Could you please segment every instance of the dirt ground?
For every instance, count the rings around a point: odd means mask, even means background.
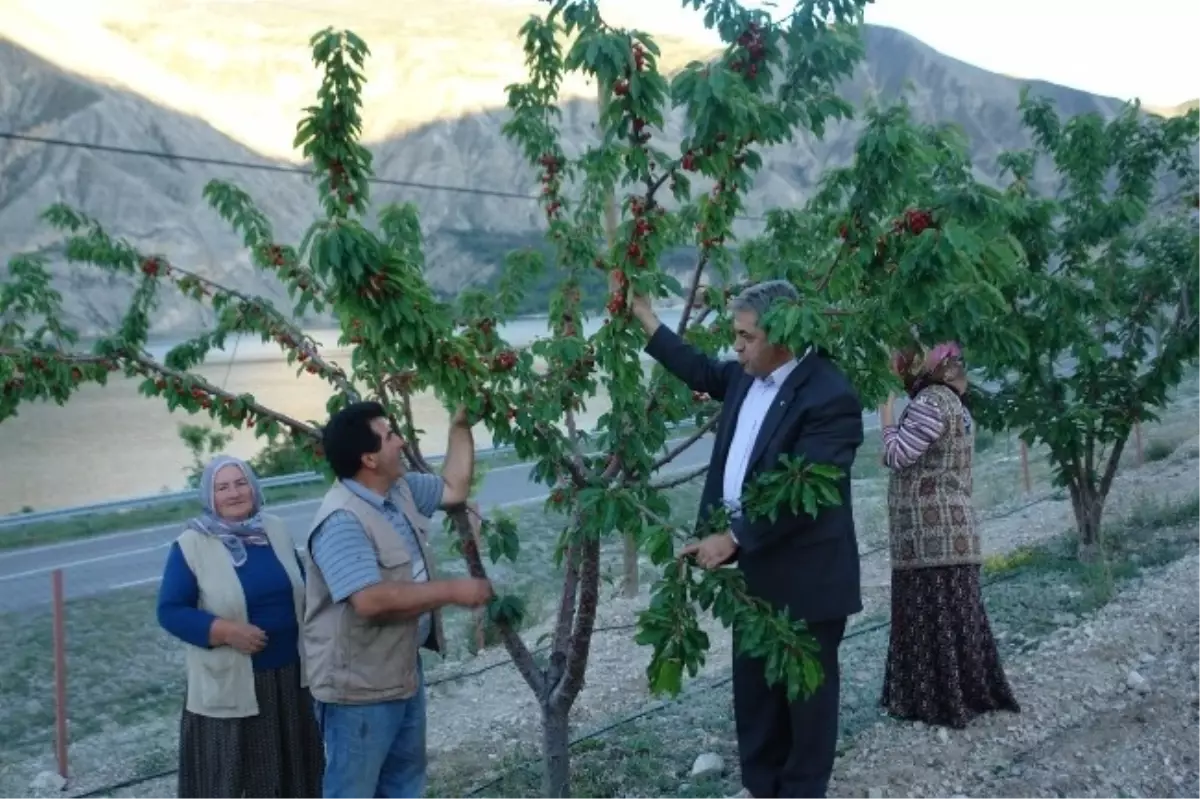
[[[1133,587],[1080,626],[1065,628],[1009,667],[1009,676],[1023,706],[1021,715],[1000,714],[980,719],[962,731],[935,730],[918,726],[881,723],[859,737],[837,766],[832,796],[990,796],[1183,797],[1200,795],[1197,759],[1199,618],[1197,594],[1200,560],[1194,552]]]

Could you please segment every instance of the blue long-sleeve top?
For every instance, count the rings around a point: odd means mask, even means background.
[[[299,630],[294,607],[291,581],[271,546],[246,546],[247,561],[235,569],[244,592],[249,622],[266,632],[267,642],[263,650],[251,657],[254,671],[264,671],[283,667],[299,660]],[[167,632],[185,642],[198,647],[210,648],[209,635],[215,615],[198,607],[199,597],[199,583],[176,542],[169,551],[158,596],[157,609],[158,622]]]

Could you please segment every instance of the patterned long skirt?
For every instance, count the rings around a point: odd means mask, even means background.
[[[228,719],[203,716],[184,710],[181,721],[178,796],[185,797],[320,797],[324,765],[323,742],[315,720],[310,692],[300,684],[300,668],[298,663],[274,670],[254,672],[254,677],[259,713],[254,717]]]
[[[1005,675],[983,603],[978,565],[892,570],[892,622],[881,704],[890,715],[907,720],[918,720],[933,725],[963,728],[978,715],[996,710],[1021,711]]]

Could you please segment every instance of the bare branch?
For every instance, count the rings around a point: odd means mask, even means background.
[[[599,597],[600,547],[598,538],[589,535],[581,544],[582,554],[581,560],[580,593],[574,628],[570,637],[563,677],[549,698],[552,706],[558,709],[568,708],[583,686]]]
[[[683,311],[676,330],[677,335],[682,336],[687,328],[691,313],[694,308],[703,272],[708,262],[708,250],[703,250],[693,270]]]
[[[545,696],[546,686],[545,676],[534,660],[532,654],[520,636],[508,623],[496,622],[496,627],[514,664],[534,693],[540,697]],[[471,522],[468,516],[468,511],[465,507],[448,512],[459,537],[464,558],[467,564],[470,576],[477,579],[489,579],[473,534]]]
[[[667,453],[652,466],[652,471],[656,471],[668,464],[685,451],[706,434],[716,427],[719,420],[719,414],[714,413],[707,422],[681,443]]]
[[[652,488],[658,490],[667,490],[684,484],[707,472],[710,467],[706,464],[672,478],[666,478],[658,482],[651,484]]]
[[[580,576],[580,546],[572,542],[565,555],[566,567],[561,591],[556,624],[551,646],[550,663],[547,673],[546,685],[549,691],[559,684],[566,669],[567,655],[571,646],[571,633],[574,626]]]
[[[170,368],[143,353],[121,351],[105,356],[18,347],[0,349],[0,356],[38,358],[52,358],[66,363],[83,365],[110,364],[123,361],[128,369],[144,376],[160,376],[159,390],[166,390],[173,387],[178,393],[190,393],[193,398],[201,399],[201,408],[215,412],[239,402],[245,410],[247,419],[257,417],[259,425],[265,420],[272,419],[289,428],[295,433],[306,435],[315,441],[320,441],[320,431],[311,425],[255,402],[245,402],[241,396],[217,386],[200,376]]]

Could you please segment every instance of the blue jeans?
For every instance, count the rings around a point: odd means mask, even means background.
[[[424,679],[418,670],[420,683],[416,694],[408,699],[361,705],[353,705],[316,702],[316,715],[324,740],[326,763],[322,786],[323,796],[329,799],[344,797],[369,797],[406,799],[423,796],[426,780],[426,701]]]

